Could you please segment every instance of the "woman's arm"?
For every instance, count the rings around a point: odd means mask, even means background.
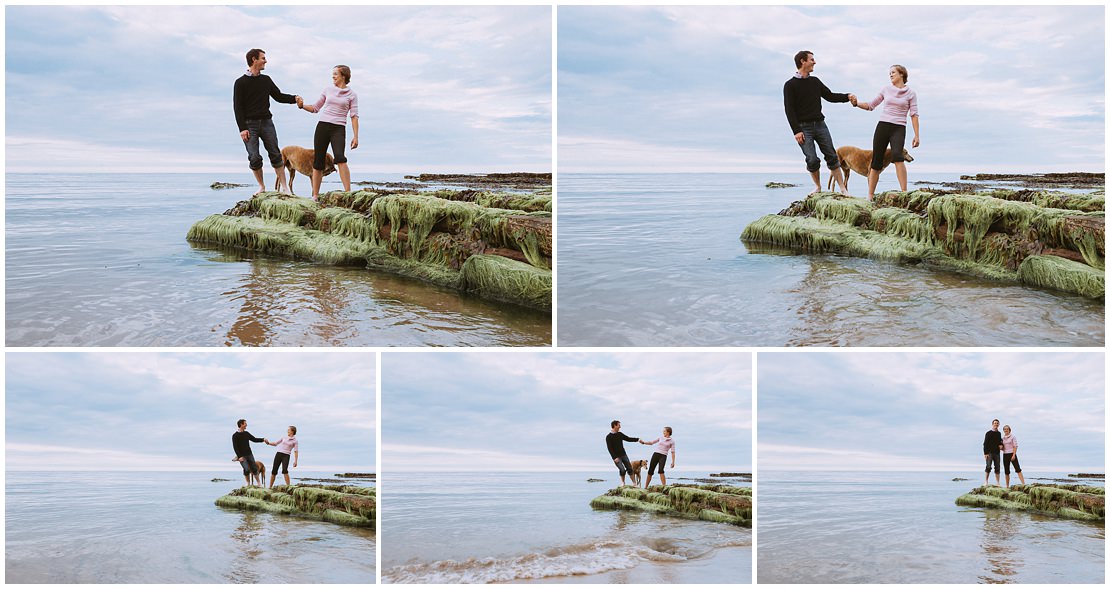
[[[293,467],[297,467],[297,463],[299,459],[299,450],[294,450],[294,456]]]
[[[352,124],[353,136],[351,142],[351,150],[358,148],[359,117],[356,115],[351,117]]]
[[[919,135],[919,119],[917,115],[911,116],[911,120],[914,132],[914,137],[912,143],[912,147],[916,148],[920,146]]]
[[[674,449],[672,447],[671,454],[671,463],[670,468],[675,468],[676,453]]]

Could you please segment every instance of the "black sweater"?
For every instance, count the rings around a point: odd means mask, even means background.
[[[243,457],[247,455],[254,455],[250,447],[250,442],[264,442],[264,438],[256,438],[246,431],[236,431],[232,436],[233,448],[237,457]]]
[[[612,432],[606,435],[606,442],[607,448],[612,458],[618,458],[625,455],[626,453],[623,446],[623,441],[638,442],[639,438],[630,437],[620,432]]]
[[[783,91],[786,116],[794,135],[801,131],[801,122],[823,121],[821,99],[836,103],[849,102],[849,94],[833,93],[815,76],[810,75],[806,77],[793,77],[785,83]]]
[[[1002,444],[1002,435],[1000,431],[994,430],[993,429],[986,432],[983,445],[983,453],[986,455],[999,452]]]
[[[246,119],[271,119],[272,115],[269,109],[269,98],[273,97],[276,102],[293,104],[297,98],[293,95],[281,93],[271,78],[263,74],[256,76],[250,76],[245,74],[235,81],[233,96],[234,111],[237,124],[240,131],[246,130]]]

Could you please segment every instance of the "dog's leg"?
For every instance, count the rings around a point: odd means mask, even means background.
[[[290,194],[296,195],[293,189],[293,181],[295,177],[296,173],[296,169],[291,166],[287,166],[290,175],[289,180],[289,186]]]
[[[842,166],[844,174],[844,188],[846,195],[848,191],[848,183],[850,176],[851,172],[850,168],[846,166]],[[830,182],[831,184],[831,179]]]

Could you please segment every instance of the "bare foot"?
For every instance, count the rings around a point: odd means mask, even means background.
[[[266,191],[266,189],[263,185],[263,187],[261,187],[251,196],[260,194]]]

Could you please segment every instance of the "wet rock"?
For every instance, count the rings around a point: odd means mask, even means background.
[[[791,188],[799,186],[794,184],[778,182],[772,182],[774,181],[766,183],[765,188]]]
[[[833,253],[910,264],[1067,292],[1098,299],[1105,295],[1105,203],[1104,194],[1068,195],[1046,192],[996,190],[972,194],[940,194],[920,190],[909,192],[888,192],[877,195],[873,202],[836,193],[818,192],[797,201],[776,215],[766,215],[747,226],[740,237],[751,248],[763,244],[811,253]]]
[[[421,174],[417,176],[405,176],[406,179],[413,179],[420,182],[477,187],[486,187],[495,186],[521,188],[536,188],[552,185],[552,173],[530,173],[520,172],[518,173],[468,174]]]
[[[587,482],[595,483],[593,482],[605,482],[604,479],[589,478],[588,477]]]
[[[1094,521],[1104,521],[1104,506],[1105,488],[1080,485],[1048,484],[1032,484],[1030,485],[1013,485],[1009,489],[993,486],[979,487],[955,499],[957,505],[971,507],[981,507],[1035,512],[1055,515],[1063,518]]]
[[[376,479],[376,473],[337,473],[333,476],[341,478],[348,478],[371,479]]]
[[[249,185],[245,184],[241,184],[220,182],[216,181],[218,182],[213,182],[210,186],[211,189],[215,190],[235,188],[248,187]]]
[[[407,276],[460,291],[545,312],[551,312],[551,263],[553,255],[551,192],[541,190],[529,194],[441,190],[428,192],[362,190],[351,192],[337,191],[321,195],[319,201],[273,192],[257,194],[220,214],[212,215],[194,224],[186,236],[190,242],[234,247],[325,264],[358,266]]]
[[[211,482],[230,482],[230,479],[218,478],[215,478],[211,479]]]
[[[752,488],[721,485],[674,485],[662,486],[656,485],[643,489],[632,487],[619,487],[591,500],[590,505],[596,509],[621,509],[641,511],[751,527],[752,523]]]
[[[968,481],[969,479],[957,477],[956,477],[952,479],[953,482],[962,481]]]
[[[257,487],[242,487],[214,501],[217,506],[234,509],[266,512],[320,520],[343,525],[375,528],[376,506],[376,490],[372,488],[344,486],[307,485],[299,484],[289,486],[281,485],[268,489]]]
[[[1104,479],[1106,474],[1098,473],[1078,473],[1076,474],[1070,474],[1067,476],[1074,478]]]
[[[752,477],[752,473],[725,472],[720,473],[712,473],[707,476],[711,477],[738,478],[746,478],[750,479]]]
[[[1029,188],[1056,187],[1080,188],[1105,186],[1105,173],[1068,172],[1067,173],[1023,174],[987,174],[961,175],[960,180],[969,180],[999,182],[1015,182]]]

